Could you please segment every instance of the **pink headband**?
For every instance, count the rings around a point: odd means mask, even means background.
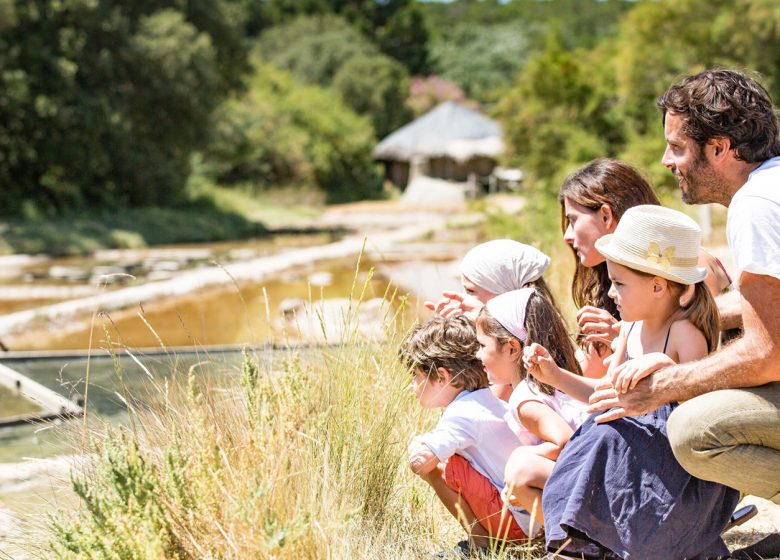
[[[535,293],[535,288],[521,288],[523,289],[514,290],[501,294],[489,300],[486,304],[487,312],[503,326],[508,331],[522,342],[525,343],[528,335],[524,325],[527,305],[531,295]]]

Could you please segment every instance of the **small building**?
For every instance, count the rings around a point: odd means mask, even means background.
[[[468,184],[476,191],[478,186],[483,189],[488,185],[488,179],[497,164],[497,159],[503,151],[502,131],[499,123],[474,110],[467,108],[451,100],[440,105],[386,137],[377,145],[373,152],[374,159],[385,163],[385,178],[400,188],[404,188],[418,176]]]

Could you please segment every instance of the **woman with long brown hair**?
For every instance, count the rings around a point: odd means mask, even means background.
[[[578,308],[576,319],[580,330],[578,338],[585,355],[581,360],[584,374],[593,377],[601,376],[607,371],[603,361],[611,352],[610,344],[617,335],[619,316],[614,302],[608,295],[610,284],[605,259],[595,248],[595,242],[604,235],[612,233],[626,210],[635,206],[648,204],[659,205],[660,201],[649,183],[638,170],[624,162],[607,158],[595,160],[575,171],[566,178],[560,190],[561,224],[564,239],[571,248],[575,257],[576,267],[571,289],[573,301]],[[699,265],[708,269],[708,276],[705,282],[713,295],[719,295],[730,282],[719,261],[702,250]]]

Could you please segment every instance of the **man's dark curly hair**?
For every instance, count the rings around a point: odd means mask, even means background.
[[[658,100],[657,107],[663,112],[663,120],[669,112],[683,116],[683,132],[702,147],[712,138],[726,138],[730,140],[737,159],[750,163],[762,162],[780,154],[780,128],[770,95],[757,81],[739,71],[716,68],[687,77],[670,87]]]
[[[479,348],[474,323],[463,315],[448,317],[436,315],[427,321],[415,327],[402,344],[399,353],[402,362],[411,370],[419,370],[431,380],[436,381],[440,379],[437,369],[441,367],[450,372],[452,386],[466,390],[475,390],[488,386],[488,380],[482,364],[476,355]]]

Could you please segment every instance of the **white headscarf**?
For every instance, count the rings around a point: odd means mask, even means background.
[[[460,264],[460,273],[476,285],[494,294],[499,294],[520,288],[540,278],[550,263],[550,258],[534,247],[508,239],[500,239],[486,242],[476,246],[467,252]]]
[[[489,300],[486,304],[487,312],[503,326],[508,331],[522,342],[526,342],[528,335],[525,325],[525,318],[527,305],[530,298],[535,292],[535,288],[524,288],[522,289],[509,291],[499,295]]]

